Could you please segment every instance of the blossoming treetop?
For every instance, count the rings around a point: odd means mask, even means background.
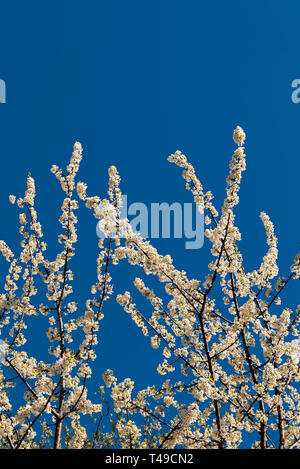
[[[300,253],[296,256],[287,277],[280,277],[277,265],[278,248],[273,225],[267,214],[260,213],[265,229],[268,249],[258,269],[247,273],[238,245],[241,235],[235,223],[234,207],[239,203],[239,190],[242,174],[246,167],[244,148],[245,132],[238,126],[232,135],[237,146],[233,154],[227,179],[226,196],[220,212],[213,205],[211,191],[205,192],[192,166],[179,150],[167,158],[183,170],[182,175],[196,203],[204,211],[207,228],[205,234],[211,244],[212,259],[205,274],[198,279],[189,278],[187,273],[175,267],[170,255],[162,256],[152,244],[133,231],[127,219],[120,218],[122,199],[119,173],[113,165],[109,170],[108,200],[87,194],[87,184],[75,181],[82,155],[81,145],[76,141],[66,173],[54,165],[51,170],[59,181],[64,194],[58,240],[61,247],[54,260],[47,259],[47,246],[35,207],[35,183],[30,174],[27,179],[27,189],[23,198],[9,197],[21,210],[20,216],[21,252],[17,257],[5,242],[1,241],[0,248],[9,265],[3,292],[0,296],[0,321],[3,363],[0,370],[0,440],[2,448],[188,448],[198,449],[247,447],[292,449],[300,447],[300,417],[298,385],[299,380],[300,346],[298,326],[300,309],[283,308],[278,315],[271,308],[280,302],[279,296],[291,280],[300,277]],[[161,386],[150,385],[145,389],[135,391],[131,378],[118,382],[118,371],[107,370],[102,377],[110,396],[112,425],[110,430],[104,429],[106,410],[100,401],[93,403],[88,396],[89,386],[93,377],[100,321],[105,313],[105,303],[112,294],[111,263],[118,265],[122,259],[140,268],[141,276],[134,279],[135,290],[149,301],[152,311],[150,318],[137,304],[138,296],[128,291],[118,294],[117,301],[141,330],[152,347],[160,350],[162,358],[156,372],[167,377]],[[80,198],[94,213],[106,238],[99,240],[99,254],[97,260],[97,281],[91,287],[91,297],[86,300],[84,312],[71,298],[73,274],[68,263],[74,255],[77,240],[76,227]],[[49,345],[47,362],[26,352],[28,316],[43,316]],[[152,274],[164,287],[165,293],[162,298],[146,285],[145,274]],[[85,414],[95,417],[92,424],[85,426]],[[21,390],[25,391],[23,402],[19,403]],[[44,302],[34,301],[42,295]],[[80,341],[75,331],[81,331]]]

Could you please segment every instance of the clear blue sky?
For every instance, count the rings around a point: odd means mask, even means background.
[[[131,201],[152,202],[191,202],[190,194],[186,192],[180,170],[165,159],[178,148],[188,156],[206,190],[213,190],[217,207],[223,202],[229,161],[233,152],[232,131],[237,124],[246,130],[247,170],[243,178],[237,220],[243,235],[241,246],[249,269],[256,268],[266,250],[263,226],[259,218],[260,211],[265,210],[274,222],[279,241],[280,261],[283,276],[299,249],[299,205],[300,106],[291,101],[291,82],[300,76],[300,5],[298,1],[269,0],[187,1],[168,0],[64,1],[12,1],[1,4],[0,55],[0,76],[7,84],[7,104],[0,104],[0,149],[2,181],[0,187],[1,221],[1,237],[15,247],[19,238],[17,230],[18,210],[7,202],[9,193],[23,196],[28,170],[36,180],[41,221],[53,254],[58,226],[56,222],[62,198],[60,187],[49,169],[53,163],[63,167],[68,163],[74,141],[79,140],[85,150],[79,178],[88,183],[89,193],[104,196],[107,188],[107,168],[112,164],[118,166],[122,179],[122,189]],[[159,362],[160,354],[153,350],[118,305],[112,301],[106,304],[101,330],[99,353],[99,376],[107,368],[113,368],[121,379],[130,376],[141,386],[150,384],[153,374],[148,370]],[[88,287],[95,279],[97,243],[94,220],[90,211],[82,209],[79,230],[79,257],[74,263],[78,298],[82,300],[88,295]],[[155,245],[165,253],[170,252],[179,267],[202,279],[206,273],[205,267],[210,259],[208,242],[197,252],[184,250],[184,240],[156,241]],[[137,271],[123,265],[116,273],[116,292],[126,290]],[[291,303],[297,302],[295,286],[291,288]],[[0,260],[2,283],[5,273],[5,262]],[[146,366],[140,367],[140,356],[145,360]]]

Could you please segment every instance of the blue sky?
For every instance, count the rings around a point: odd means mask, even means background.
[[[18,211],[8,203],[8,194],[23,195],[28,170],[36,180],[38,195],[37,206],[51,252],[55,253],[58,228],[56,221],[63,194],[56,180],[49,170],[52,164],[66,166],[75,140],[82,142],[84,153],[79,179],[88,183],[88,193],[104,196],[107,189],[107,170],[110,164],[116,165],[122,178],[122,189],[130,201],[151,202],[191,202],[191,195],[185,191],[180,169],[167,162],[167,156],[180,148],[194,165],[205,190],[213,190],[217,207],[223,202],[229,161],[234,150],[232,132],[237,124],[246,130],[247,170],[243,177],[237,221],[243,236],[242,248],[248,269],[256,268],[266,250],[264,230],[258,214],[263,210],[267,212],[275,224],[279,245],[282,274],[286,274],[294,256],[299,250],[299,206],[300,105],[291,102],[292,81],[300,77],[300,55],[299,2],[275,0],[182,1],[172,0],[60,1],[11,1],[1,5],[0,56],[0,76],[7,84],[7,103],[0,105],[0,151],[2,180],[0,187],[2,218],[0,238],[15,247],[18,240]],[[158,364],[159,358],[118,305],[112,301],[106,304],[99,350],[99,376],[107,368],[114,368],[121,379],[130,376],[141,386],[150,384],[150,369]],[[84,299],[89,293],[88,286],[95,280],[97,244],[93,214],[83,208],[80,213],[78,257],[74,262],[78,298]],[[156,240],[154,244],[164,253],[170,252],[178,267],[203,278],[210,258],[208,241],[198,252],[184,250],[184,240]],[[116,293],[127,288],[137,272],[123,264],[116,272]],[[297,284],[290,287],[291,305],[297,301]],[[1,282],[6,274],[4,261],[0,260]],[[141,369],[140,356],[147,364]]]

